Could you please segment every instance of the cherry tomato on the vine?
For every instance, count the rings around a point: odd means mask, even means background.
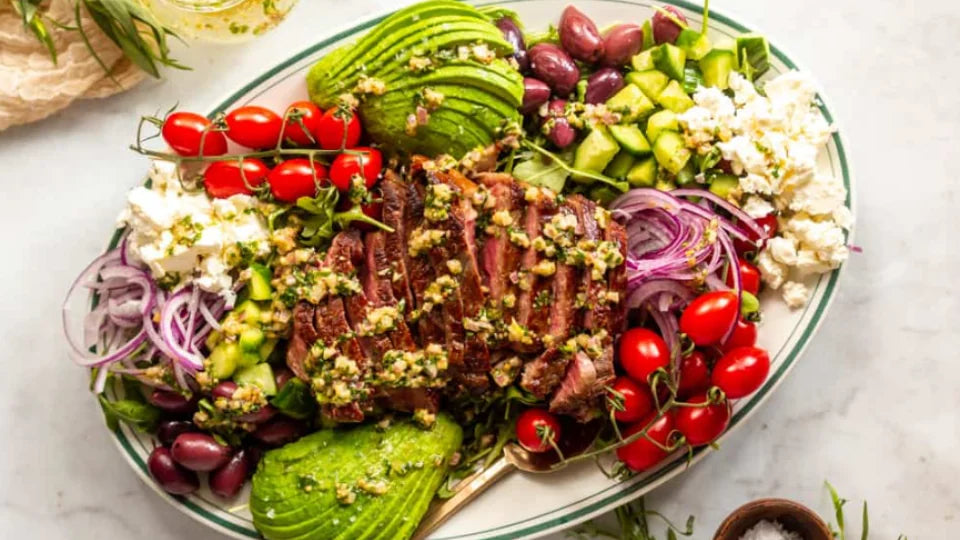
[[[362,134],[362,127],[358,116],[355,110],[333,107],[325,112],[321,118],[314,136],[318,141],[322,149],[330,150],[352,148],[358,144]]]
[[[661,445],[659,447],[644,436],[633,442],[618,448],[616,452],[618,459],[634,472],[640,472],[652,467],[664,459],[668,454],[661,446],[668,446],[670,435],[674,428],[673,410],[669,410],[661,417],[655,420],[656,412],[626,429],[622,434],[625,439],[639,432],[648,424],[650,424],[646,435]]]
[[[721,403],[714,403],[706,406],[696,407],[681,406],[677,408],[675,421],[677,429],[684,435],[686,442],[692,446],[699,446],[711,443],[725,431],[729,423],[730,417],[730,404],[725,400]],[[693,404],[707,404],[708,398],[705,393],[700,393],[688,399],[687,402]]]
[[[741,319],[737,323],[729,339],[724,343],[720,347],[723,352],[727,352],[738,347],[751,346],[755,346],[757,339],[757,331],[755,323]]]
[[[176,112],[167,116],[162,125],[161,134],[165,142],[177,153],[184,156],[199,156],[202,138],[204,156],[214,156],[226,154],[227,148],[226,140],[222,132],[212,130],[212,122],[205,117],[195,113],[187,112]]]
[[[265,180],[270,170],[260,159],[248,158],[243,160],[242,174],[239,160],[219,161],[211,163],[203,173],[204,186],[209,196],[213,198],[225,198],[239,194],[250,195],[254,192],[247,185],[255,188]]]
[[[619,349],[620,364],[626,373],[636,381],[647,382],[650,375],[659,368],[668,368],[670,356],[666,342],[656,333],[646,328],[633,328],[626,331],[620,338]]]
[[[770,214],[754,220],[766,234],[763,240],[751,230],[747,230],[748,235],[750,236],[751,242],[735,239],[734,244],[735,251],[740,255],[751,252],[756,252],[765,245],[766,239],[774,236],[778,229],[777,217],[773,214]]]
[[[681,359],[679,367],[678,396],[682,399],[698,392],[706,390],[710,384],[710,371],[704,353],[700,351],[694,351]]]
[[[283,139],[291,141],[297,145],[303,147],[317,144],[316,138],[313,134],[317,131],[323,113],[319,107],[310,101],[299,101],[291,104],[287,109],[285,114],[287,119],[283,131]]]
[[[339,154],[330,165],[330,178],[333,184],[342,192],[348,192],[355,174],[363,178],[365,188],[370,189],[376,184],[382,168],[382,157],[380,151],[367,147],[359,147],[352,149],[363,153],[362,154],[346,153]]]
[[[751,394],[761,386],[769,374],[770,362],[768,353],[763,349],[756,347],[739,347],[724,354],[715,364],[712,374],[712,383],[723,391],[728,399],[738,399]]]
[[[271,110],[260,106],[247,105],[233,110],[226,115],[225,120],[228,127],[227,136],[235,142],[245,147],[255,149],[271,148],[277,145],[282,131],[283,121],[281,117]]]
[[[268,176],[268,180],[272,194],[278,200],[288,203],[295,203],[299,197],[313,197],[316,193],[317,181],[322,185],[326,183],[327,175],[326,168],[321,164],[314,162],[314,166],[311,170],[311,164],[309,159],[293,159],[282,162],[273,169]]]
[[[635,422],[646,416],[656,408],[650,389],[645,385],[641,386],[628,377],[621,376],[616,379],[608,392],[608,403],[613,410],[615,419],[621,422]]]
[[[758,294],[760,286],[760,273],[757,267],[741,258],[738,258],[738,265],[740,273],[741,283],[741,287],[746,291],[754,295]],[[731,269],[727,274],[726,283],[729,287],[733,288],[733,273]]]
[[[682,312],[679,323],[681,332],[685,333],[697,346],[704,346],[718,343],[739,317],[739,310],[737,296],[732,290],[707,292],[694,299]]]
[[[548,451],[559,442],[561,435],[560,423],[554,415],[543,409],[527,409],[517,418],[516,433],[519,444],[529,452],[540,453]]]

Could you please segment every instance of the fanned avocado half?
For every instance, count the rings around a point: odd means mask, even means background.
[[[318,431],[282,448],[267,452],[261,461],[253,478],[249,505],[255,526],[266,539],[313,539],[317,540],[406,539],[414,532],[446,474],[451,456],[459,449],[462,439],[461,427],[447,415],[440,414],[431,429],[423,429],[407,419],[380,430],[374,425]]]
[[[505,58],[513,49],[486,13],[469,5],[451,0],[428,0],[403,9],[388,17],[357,42],[332,51],[312,67],[306,78],[311,99],[325,109],[340,104],[345,93],[359,99],[359,113],[365,129],[372,139],[387,150],[407,154],[418,153],[428,155],[449,154],[458,158],[478,147],[485,147],[502,136],[505,125],[519,124],[523,90],[523,77]],[[373,82],[380,87],[375,94],[363,86]]]

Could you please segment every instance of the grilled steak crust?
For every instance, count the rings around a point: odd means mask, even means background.
[[[364,290],[368,300],[375,308],[386,307],[396,307],[399,315],[395,320],[395,328],[386,333],[395,349],[410,351],[415,350],[416,344],[403,316],[408,306],[405,300],[402,306],[393,294],[394,272],[387,255],[386,234],[380,231],[375,231],[367,234],[365,240],[366,259],[363,274]]]
[[[610,220],[606,230],[606,240],[618,246],[622,260],[626,261],[627,255],[627,245],[628,241],[626,228],[616,221]],[[617,335],[624,330],[626,318],[625,297],[619,302],[613,304],[610,308],[607,324],[607,330],[612,336]],[[609,290],[623,295],[627,289],[627,268],[625,264],[621,264],[609,270],[608,284]]]
[[[411,277],[408,272],[409,260],[407,241],[409,231],[407,227],[409,220],[406,209],[408,194],[408,186],[393,171],[387,170],[380,184],[383,199],[382,214],[383,223],[392,228],[393,232],[384,233],[384,250],[391,270],[400,278],[390,280],[394,298],[405,301],[408,309],[413,309],[415,304],[411,286],[412,282]]]
[[[578,289],[580,293],[584,295],[585,300],[581,316],[581,326],[585,329],[592,332],[608,327],[611,311],[609,307],[602,298],[606,291],[607,282],[593,279],[589,267],[581,273]],[[569,197],[569,202],[576,212],[578,227],[582,241],[597,243],[604,239],[603,234],[595,218],[596,205],[591,201],[579,195]]]
[[[494,227],[491,235],[482,230],[479,234],[483,241],[480,256],[484,282],[489,291],[488,306],[501,314],[501,319],[510,320],[515,318],[517,298],[520,292],[516,285],[517,270],[520,266],[524,248],[510,240],[510,227]],[[477,178],[486,189],[493,204],[492,212],[507,212],[512,223],[511,227],[522,232],[524,213],[524,190],[508,175],[500,173],[484,173]],[[485,207],[489,203],[484,201]]]
[[[293,330],[286,353],[286,364],[296,376],[302,380],[309,382],[309,377],[306,372],[304,365],[310,346],[319,338],[314,323],[316,307],[305,301],[299,301],[293,309]]]

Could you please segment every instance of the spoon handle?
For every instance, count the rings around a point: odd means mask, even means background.
[[[424,540],[453,515],[481,494],[489,487],[516,469],[505,458],[501,457],[482,472],[468,479],[467,483],[458,489],[453,497],[445,500],[435,502],[424,517],[411,540]]]

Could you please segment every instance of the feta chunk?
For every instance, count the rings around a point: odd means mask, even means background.
[[[792,281],[788,281],[783,284],[781,292],[783,298],[789,307],[794,308],[803,307],[807,302],[810,295],[810,291],[808,287],[801,283]]]

